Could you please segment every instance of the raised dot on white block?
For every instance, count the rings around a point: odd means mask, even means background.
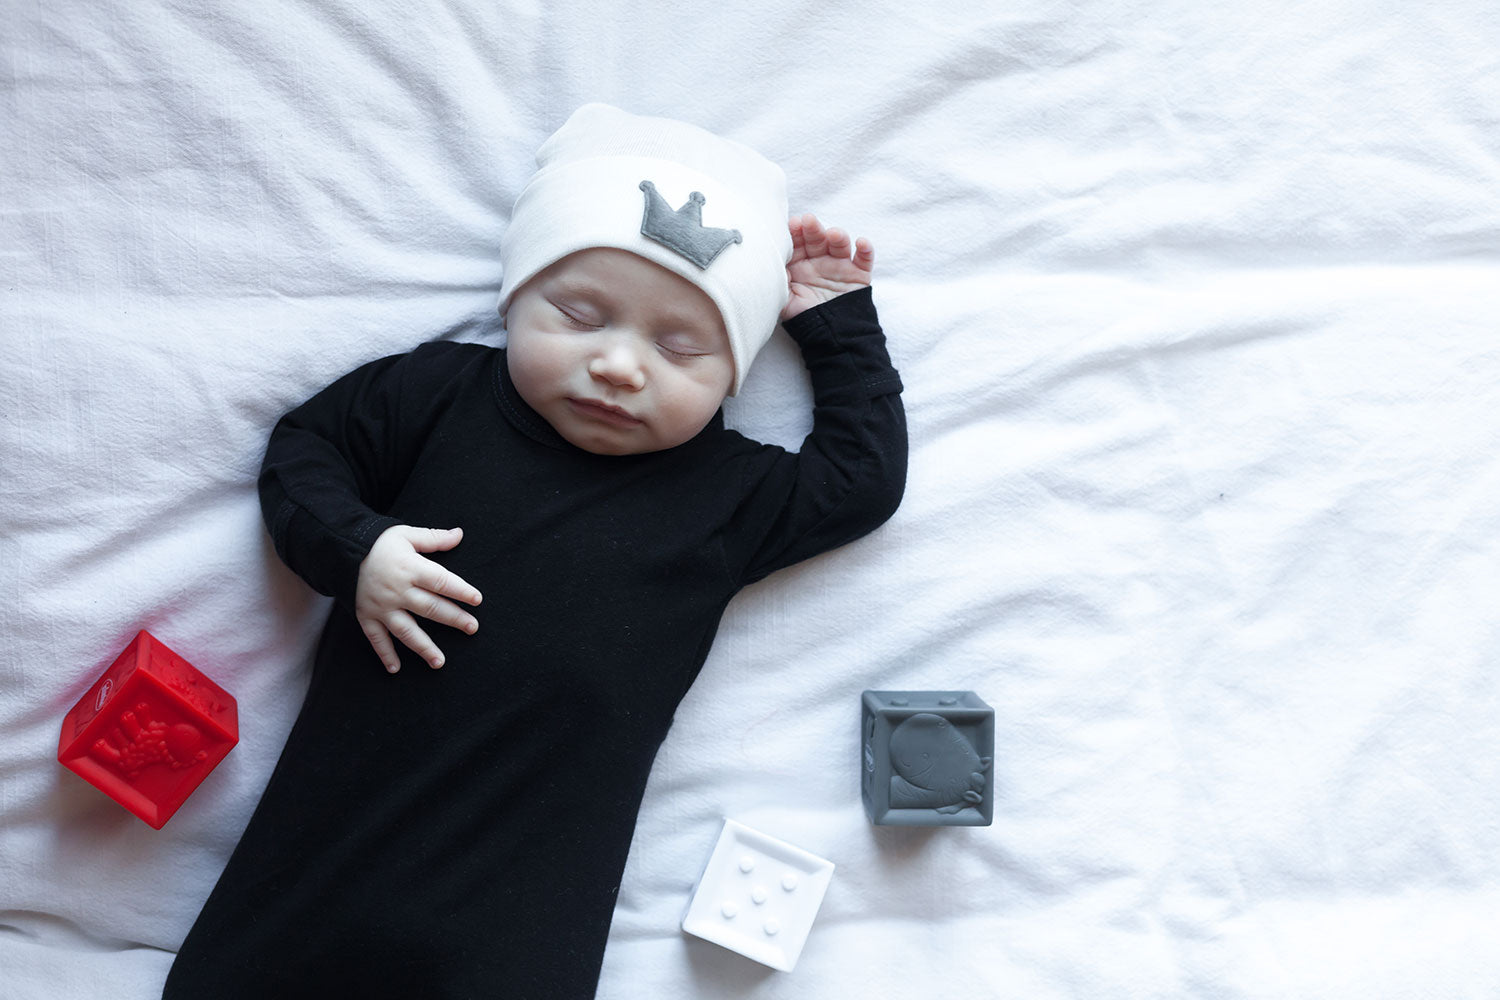
[[[733,919],[739,911],[737,905],[731,901],[725,901],[721,906],[721,912],[724,917],[728,919]]]
[[[789,873],[784,875],[781,881],[781,885],[784,890],[788,892],[794,891],[799,884],[796,875]]]
[[[752,890],[751,897],[752,901],[758,905],[764,904],[768,897],[767,891],[762,886],[757,886]]]
[[[739,862],[739,869],[743,872],[748,874],[755,868],[755,858],[751,855],[747,854],[740,857]]]
[[[773,937],[781,933],[781,922],[775,918],[774,917],[766,921],[766,934]]]

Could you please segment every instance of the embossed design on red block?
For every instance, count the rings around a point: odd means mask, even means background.
[[[237,706],[232,696],[149,633],[142,630],[78,702],[63,721],[58,754],[60,762],[115,799],[154,828],[160,828],[238,741]]]
[[[149,703],[141,702],[132,710],[120,714],[119,725],[107,736],[95,741],[92,750],[94,756],[134,779],[148,764],[165,763],[175,770],[207,760],[207,751],[200,749],[203,742],[202,732],[189,723],[180,723],[171,726],[151,719]]]

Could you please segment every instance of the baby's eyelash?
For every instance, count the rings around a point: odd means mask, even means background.
[[[587,323],[572,314],[560,306],[555,306],[567,324],[579,330],[587,330],[598,329],[595,325]]]

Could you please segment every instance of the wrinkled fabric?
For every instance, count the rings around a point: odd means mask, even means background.
[[[593,3],[90,3],[11,4],[0,40],[0,636],[0,994],[20,1000],[150,999],[249,817],[302,700],[325,604],[279,564],[260,523],[253,478],[276,417],[346,370],[436,337],[499,344],[497,243],[540,141],[586,100],[687,119],[762,150],[788,172],[792,205],[875,241],[877,301],[903,381],[913,449],[904,506],[879,533],[746,589],[730,604],[710,659],[657,757],[619,894],[598,996],[697,998],[954,995],[1028,998],[1477,997],[1499,995],[1500,727],[1494,597],[1500,590],[1500,282],[1500,86],[1493,5],[1472,0],[1423,7],[1383,0],[1258,5],[725,3],[686,16]],[[143,626],[239,699],[242,742],[158,833],[56,764],[61,718]],[[996,709],[995,825],[935,831],[872,829],[858,802],[858,705],[862,689],[973,689]],[[784,976],[680,932],[677,924],[726,815],[838,864],[796,972]],[[793,446],[807,429],[810,394],[793,345],[778,333],[726,415],[751,437]]]

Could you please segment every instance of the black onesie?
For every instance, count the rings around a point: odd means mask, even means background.
[[[750,441],[715,418],[698,436],[676,448],[638,456],[598,456],[571,446],[520,399],[508,377],[503,349],[439,342],[356,369],[283,418],[272,435],[259,483],[264,512],[279,555],[316,589],[339,599],[322,635],[305,703],[257,809],[174,963],[163,996],[177,1000],[328,998],[592,998],[616,896],[651,763],[683,695],[705,660],[725,606],[738,589],[774,571],[859,537],[882,523],[898,505],[905,479],[906,437],[900,390],[867,288],[803,313],[786,324],[812,373],[815,426],[798,453]],[[447,665],[434,671],[404,648],[401,673],[385,672],[351,613],[358,566],[379,532],[396,523],[465,529],[459,547],[433,556],[484,593],[475,636],[433,625]]]

